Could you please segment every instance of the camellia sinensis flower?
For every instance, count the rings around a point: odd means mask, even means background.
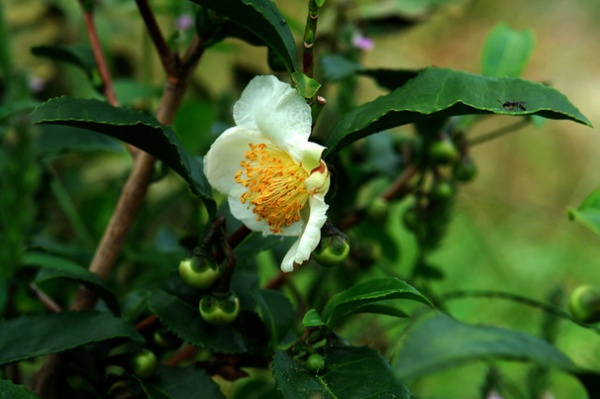
[[[291,86],[278,80],[273,76],[257,76],[250,82],[235,105],[233,115],[236,125],[220,135],[204,158],[204,171],[210,184],[218,190],[227,195],[232,214],[250,229],[267,235],[271,234],[298,237],[283,259],[281,266],[282,271],[292,271],[294,266],[307,260],[320,241],[320,230],[326,220],[327,205],[323,199],[330,186],[329,172],[321,157],[324,147],[308,141],[310,134],[312,121],[310,108],[305,101]]]

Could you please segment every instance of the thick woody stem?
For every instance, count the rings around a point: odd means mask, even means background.
[[[141,206],[151,180],[155,158],[147,153],[141,151],[136,158],[130,175],[122,190],[119,200],[90,265],[89,270],[105,279],[109,276],[125,241],[126,236]],[[171,125],[181,103],[190,78],[199,58],[199,54],[194,62],[188,63],[185,68],[180,68],[178,63],[176,69],[167,71],[167,83],[156,116],[157,120],[164,125]],[[34,378],[33,385],[35,392],[40,396],[46,399],[56,399],[56,379],[61,372],[62,352],[48,356]],[[95,306],[98,297],[92,292],[81,285],[72,305],[72,309],[76,310],[89,309]],[[145,1],[139,0],[138,3],[146,4]],[[148,23],[147,18],[143,19]]]

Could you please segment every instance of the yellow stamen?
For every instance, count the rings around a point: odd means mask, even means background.
[[[302,168],[302,163],[298,164],[286,153],[277,147],[262,143],[260,144],[249,144],[250,149],[245,154],[245,158],[240,164],[241,169],[234,176],[236,182],[247,188],[246,192],[241,195],[240,200],[243,204],[249,203],[253,213],[257,214],[257,221],[265,220],[274,234],[282,233],[285,228],[302,219],[300,213],[309,198],[309,193],[304,183],[310,174]]]

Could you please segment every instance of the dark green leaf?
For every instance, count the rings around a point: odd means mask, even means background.
[[[203,200],[210,213],[214,214],[216,207],[212,197],[212,190],[204,175],[202,162],[198,157],[194,157],[185,150],[171,129],[162,125],[151,116],[132,109],[113,107],[106,102],[90,99],[79,99],[66,97],[52,99],[36,108],[31,115],[34,123],[52,124],[76,127],[89,130],[117,138],[145,151],[161,160],[187,181],[193,193]]]
[[[17,113],[25,111],[29,111],[39,105],[39,101],[31,100],[22,100],[18,101],[14,101],[3,104],[0,107],[0,122],[9,117]]]
[[[277,386],[285,399],[303,399],[316,397],[322,399],[337,398],[341,399],[410,398],[410,393],[403,383],[396,379],[391,368],[378,352],[366,347],[356,347],[337,346],[330,348],[325,348],[322,354],[325,361],[325,370],[316,374],[309,372],[304,365],[291,357],[283,351],[277,351],[274,358],[273,373]]]
[[[127,338],[142,344],[143,339],[139,333],[124,321],[109,314],[95,311],[66,311],[59,313],[21,317],[16,319],[0,321],[0,364],[6,364],[22,360],[64,351],[88,344],[118,338]]]
[[[298,69],[295,43],[289,27],[277,8],[274,2],[267,0],[221,0],[217,1],[207,0],[190,0],[196,3],[213,10],[225,17],[226,17],[257,36],[268,46],[277,52],[282,58],[289,72],[293,72]]]
[[[542,84],[517,78],[503,77],[486,77],[449,69],[435,68],[427,68],[410,81],[387,95],[382,96],[351,111],[334,126],[325,144],[327,146],[326,155],[331,154],[343,147],[365,136],[398,126],[433,118],[442,118],[451,116],[473,114],[536,115],[551,119],[565,119],[591,126],[588,119],[558,91]],[[526,101],[526,111],[516,108],[510,109],[502,106],[499,102],[503,103],[507,101]]]
[[[331,327],[342,321],[347,317],[366,305],[372,304],[393,299],[404,299],[416,301],[431,305],[430,301],[412,286],[402,280],[395,278],[382,278],[368,281],[357,285],[347,290],[334,295],[325,306],[322,312],[322,318]]]
[[[528,30],[518,31],[511,28],[507,25],[502,23],[496,25],[488,35],[484,45],[482,57],[482,74],[488,76],[507,76],[516,77],[520,76],[528,61],[533,50],[535,40],[533,30]]]
[[[570,359],[557,349],[545,341],[525,333],[497,327],[465,324],[455,320],[444,314],[440,313],[422,322],[410,330],[397,356],[395,367],[402,379],[421,377],[448,368],[458,366],[470,361],[477,360],[501,359],[527,361],[549,368],[553,367],[568,371],[575,370],[575,366]]]
[[[183,301],[178,298],[163,291],[156,291],[150,299],[149,306],[165,326],[179,337],[184,340],[192,344],[223,353],[241,353],[249,351],[249,347],[244,338],[242,333],[234,329],[232,325],[220,326],[214,326],[207,323],[200,316],[199,309]]]
[[[120,311],[119,303],[114,293],[97,274],[92,273],[85,268],[67,259],[54,255],[41,252],[29,252],[24,255],[22,262],[27,265],[40,267],[41,269],[34,280],[38,283],[54,279],[64,279],[74,281],[84,285],[93,292],[97,293],[111,311],[118,315]]]
[[[150,399],[161,399],[165,398],[174,399],[223,399],[224,397],[220,391],[218,385],[202,370],[190,367],[182,368],[174,368],[163,366],[159,366],[152,377],[147,380],[140,380],[142,387]]]
[[[96,65],[92,50],[89,46],[73,44],[71,45],[39,46],[33,47],[31,51],[35,55],[49,58],[55,61],[65,62],[76,66],[83,70],[89,78],[93,78],[93,72],[96,68]]]
[[[600,188],[590,194],[578,208],[570,208],[568,214],[570,219],[579,222],[597,234],[600,234]]]
[[[236,387],[234,395],[231,399],[283,399],[280,393],[276,388],[274,380],[271,378],[259,377],[254,379],[245,379],[236,383]]]
[[[15,384],[11,381],[7,380],[0,380],[0,399],[39,399],[41,398],[31,391],[27,390],[24,386]]]
[[[292,324],[295,314],[294,308],[288,298],[281,292],[263,289],[258,290],[252,290],[251,294],[258,306],[259,313],[269,334],[270,338],[271,347],[274,347],[281,342],[288,332]]]
[[[318,312],[314,309],[309,309],[305,314],[302,321],[302,325],[305,327],[314,327],[323,326],[327,324],[322,320],[322,319]]]
[[[395,69],[373,68],[365,68],[356,62],[334,53],[333,55],[325,55],[321,57],[320,64],[324,79],[328,81],[339,81],[356,74],[371,77],[382,87],[393,90],[403,85],[418,74],[420,70],[405,70]]]
[[[72,152],[105,150],[117,152],[125,150],[123,144],[119,141],[112,137],[98,134],[89,130],[70,126],[58,125],[39,125],[40,134],[37,137],[37,144],[36,148],[39,155],[45,155]]]

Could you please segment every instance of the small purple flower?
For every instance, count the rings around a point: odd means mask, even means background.
[[[188,14],[183,14],[176,19],[175,24],[176,28],[180,30],[187,30],[193,27],[194,21],[193,16]]]
[[[28,78],[28,85],[30,90],[35,93],[41,92],[45,87],[46,85],[46,81],[40,77],[36,75],[30,75]]]
[[[354,47],[364,51],[369,51],[373,49],[375,45],[374,41],[371,39],[365,36],[362,33],[358,32],[354,35],[352,42],[352,43]]]

